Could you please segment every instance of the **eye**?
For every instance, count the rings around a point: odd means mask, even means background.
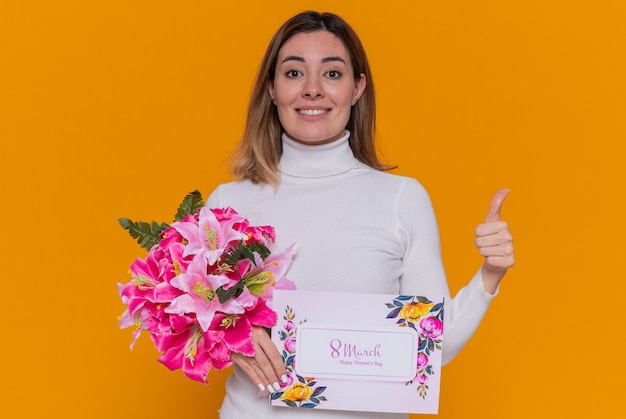
[[[301,74],[299,71],[295,70],[290,70],[286,72],[285,75],[288,78],[295,78],[301,75]]]
[[[337,79],[341,78],[342,74],[341,72],[334,70],[332,70],[327,72],[327,77],[331,79]]]

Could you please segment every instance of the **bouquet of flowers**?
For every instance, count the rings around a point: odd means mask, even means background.
[[[171,370],[182,369],[186,377],[208,384],[207,378],[211,368],[222,369],[231,365],[230,354],[235,352],[254,357],[255,351],[251,338],[252,326],[270,328],[276,324],[278,315],[270,308],[273,289],[295,289],[293,283],[284,277],[295,254],[295,243],[279,254],[271,254],[270,249],[275,239],[274,228],[269,226],[253,226],[232,208],[214,209],[206,208],[198,191],[194,191],[185,197],[172,224],[137,222],[124,218],[119,219],[119,224],[149,252],[145,259],[137,258],[130,267],[131,279],[127,284],[118,284],[119,295],[127,308],[120,317],[120,328],[134,326],[132,348],[143,330],[148,331],[161,356],[158,360]]]

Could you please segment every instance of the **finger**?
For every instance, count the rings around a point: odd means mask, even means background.
[[[475,229],[475,236],[478,237],[500,234],[504,232],[508,232],[508,224],[503,221],[495,221],[487,223],[478,225]]]
[[[513,257],[514,251],[512,243],[505,243],[507,244],[492,246],[482,247],[478,249],[480,254],[485,258],[496,257],[509,258]],[[486,261],[489,263],[489,260]]]
[[[485,220],[486,224],[487,223],[500,220],[501,207],[509,192],[509,189],[501,189],[496,192],[492,198],[490,206],[489,212]]]
[[[475,240],[475,246],[478,248],[496,246],[508,244],[512,244],[513,238],[511,234],[507,231],[501,231],[496,234],[493,234],[481,236],[477,236]]]
[[[285,372],[281,356],[276,347],[264,329],[260,328],[254,328],[253,333],[253,340],[255,347],[256,354],[255,359],[262,376],[267,380],[264,383],[269,392],[271,393],[280,389],[279,380],[284,380],[283,376]]]
[[[256,364],[253,358],[250,358],[238,353],[231,353],[231,359],[233,363],[240,367],[243,371],[249,378],[261,391],[265,391],[268,380],[264,377],[259,374],[260,370]]]
[[[287,380],[286,373],[287,371],[284,365],[284,361],[281,355],[275,345],[268,336],[268,338],[258,341],[259,345],[265,354],[271,366],[271,368],[276,377],[279,377],[283,382]]]

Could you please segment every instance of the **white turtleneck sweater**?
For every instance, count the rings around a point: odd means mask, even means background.
[[[207,207],[231,207],[256,225],[270,225],[275,227],[277,239],[274,248],[278,251],[297,241],[298,250],[287,276],[301,290],[436,296],[444,296],[446,300],[444,322],[443,364],[449,362],[462,348],[477,328],[493,297],[484,290],[480,272],[451,300],[441,260],[438,230],[432,206],[427,192],[416,180],[372,169],[356,160],[348,143],[349,133],[339,140],[325,145],[303,145],[283,136],[283,152],[279,165],[280,183],[277,189],[243,180],[220,185],[207,200]],[[224,419],[285,418],[405,418],[407,415],[271,407],[266,397],[258,398],[258,389],[239,368],[235,366],[234,373],[227,381],[227,392],[219,416]]]

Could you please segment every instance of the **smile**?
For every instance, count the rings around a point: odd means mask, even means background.
[[[311,116],[316,116],[324,114],[328,112],[328,110],[324,109],[298,109],[297,112],[302,115]]]

